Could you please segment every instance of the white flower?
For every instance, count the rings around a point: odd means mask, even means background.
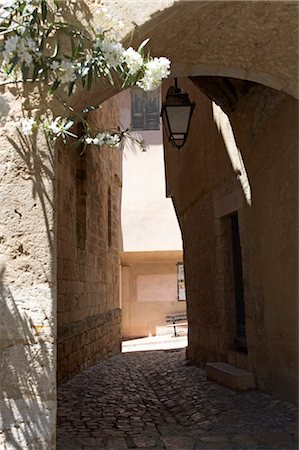
[[[103,54],[107,62],[110,66],[115,68],[117,65],[121,64],[124,51],[124,49],[121,43],[119,42],[114,42],[106,40],[101,41],[99,38],[96,42],[97,48],[99,48]]]
[[[60,62],[56,60],[55,60],[51,63],[50,67],[52,70],[57,71],[57,78],[59,78],[62,83],[68,83],[74,81],[76,78],[76,64],[72,63],[71,61],[63,60]],[[77,63],[78,68],[79,67],[79,63]]]
[[[37,48],[36,47],[36,43],[31,39],[23,39],[23,38],[19,40],[19,44],[17,49],[17,53],[22,63],[23,62],[25,62],[28,66],[32,61],[33,59],[32,52],[36,52]]]
[[[3,53],[4,60],[9,61],[14,53],[19,57],[21,62],[25,62],[28,66],[32,62],[33,58],[32,53],[37,51],[36,44],[33,39],[20,37],[18,35],[14,35],[6,41]]]
[[[131,47],[128,48],[128,49],[124,51],[123,56],[123,60],[126,64],[129,70],[129,74],[134,74],[139,71],[142,66],[143,62],[143,59],[141,55]]]
[[[60,65],[60,66],[59,70],[63,71],[63,73],[60,79],[62,83],[66,83],[74,81],[76,77],[75,68],[75,66],[69,61],[63,60]]]
[[[61,131],[61,120],[62,120],[60,116],[59,116],[49,124],[49,129],[53,132],[51,133],[55,134],[55,135],[60,133]]]
[[[105,141],[105,139],[106,133],[98,133],[94,141],[96,140],[97,141],[93,143],[96,145],[100,145],[98,146],[104,145]]]
[[[154,90],[159,86],[162,79],[167,77],[170,73],[170,62],[167,58],[163,57],[159,58],[155,57],[155,58],[149,61],[145,65],[145,72],[143,78],[136,83],[139,87],[146,91]]]
[[[120,142],[120,137],[119,135],[115,133],[111,134],[107,132],[100,132],[102,133],[98,133],[96,137],[93,140],[93,144],[96,145],[100,146],[105,145],[112,147],[116,147]]]
[[[51,64],[50,66],[52,70],[56,70],[60,68],[60,62],[56,61],[55,59]]]
[[[120,136],[118,134],[114,134],[112,135],[108,135],[106,139],[106,145],[112,146],[113,147],[117,146],[120,142]]]
[[[32,118],[24,118],[21,122],[22,130],[24,134],[25,135],[27,136],[32,135],[34,127],[36,126],[36,123],[34,119]]]
[[[77,136],[73,133],[69,131],[68,130],[73,126],[74,122],[74,121],[58,116],[49,124],[44,124],[44,128],[46,132],[50,132],[50,135],[55,139],[60,136],[65,140],[67,136],[71,136],[77,138]]]
[[[5,43],[5,51],[9,53],[12,52],[14,52],[17,48],[18,43],[20,38],[16,35],[9,37]]]
[[[35,41],[34,40],[29,38],[30,39],[26,39],[25,43],[26,47],[30,50],[35,51],[37,50],[37,46]]]
[[[10,54],[15,52],[17,48],[19,41],[19,36],[15,35],[10,37],[9,37],[5,43],[3,54],[3,57],[5,61],[9,61],[11,56]]]
[[[93,138],[92,138],[88,136],[86,136],[85,139],[84,138],[86,144],[88,144],[88,145],[93,143]]]

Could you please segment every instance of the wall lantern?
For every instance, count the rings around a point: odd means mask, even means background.
[[[171,142],[173,146],[179,149],[185,144],[188,134],[191,119],[195,105],[195,103],[191,103],[188,94],[181,91],[178,87],[177,82],[177,78],[175,78],[175,86],[171,86],[168,90],[165,102],[162,103],[162,108],[161,113],[162,119],[167,135],[169,142]]]

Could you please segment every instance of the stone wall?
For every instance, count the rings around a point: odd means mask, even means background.
[[[58,381],[63,381],[82,369],[91,365],[98,360],[112,355],[120,351],[120,326],[121,316],[119,306],[119,273],[118,264],[120,197],[121,184],[120,179],[120,151],[115,149],[90,147],[80,156],[80,150],[70,147],[66,150],[60,149],[58,165],[58,296],[58,358],[57,365]],[[108,128],[117,125],[118,113],[118,101],[112,98],[102,109],[91,116],[92,122],[99,127]]]
[[[183,235],[189,323],[189,343],[187,357],[201,366],[208,361],[227,361],[244,368],[252,370],[256,377],[258,387],[286,399],[296,400],[297,384],[297,232],[297,184],[298,106],[296,100],[282,93],[257,84],[251,88],[247,95],[240,95],[236,108],[229,118],[188,80],[180,80],[180,84],[197,103],[187,143],[179,153],[166,144],[167,191],[172,195],[181,225]],[[237,351],[234,341],[236,331],[230,214],[238,212],[242,256],[248,354]]]
[[[0,199],[1,206],[0,223],[0,425],[0,448],[7,450],[18,448],[30,448],[34,450],[53,448],[55,443],[56,407],[56,378],[55,307],[56,283],[55,216],[52,205],[55,182],[53,163],[55,164],[55,152],[48,147],[42,135],[28,140],[20,134],[22,113],[20,100],[16,102],[11,92],[2,92],[0,112]]]

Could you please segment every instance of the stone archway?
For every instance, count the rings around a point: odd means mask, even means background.
[[[3,302],[3,355],[1,409],[4,421],[3,442],[27,445],[38,442],[41,448],[55,448],[56,322],[57,255],[56,198],[57,154],[49,154],[45,144],[34,142],[35,153],[28,156],[26,145],[16,144],[16,134],[10,130],[20,122],[20,110],[13,96],[7,90],[3,96],[5,104],[1,111],[6,117],[3,123],[1,162],[1,192],[5,199],[3,205],[3,228],[1,242],[3,248],[1,290]],[[135,9],[134,3],[120,1],[108,2],[112,15],[115,11],[125,22],[124,38],[127,42],[139,44],[145,38],[151,37],[149,46],[152,54],[165,55],[173,61],[173,75],[179,76],[220,75],[255,81],[297,97],[297,35],[295,31],[297,24],[297,6],[291,2],[191,2],[166,0],[158,2],[144,1],[142,11]],[[100,82],[91,92],[78,92],[74,97],[74,105],[84,105],[92,103],[91,98],[101,102],[120,90],[120,86],[106,89]],[[98,6],[96,2],[86,1],[84,5],[94,13]],[[4,310],[8,298],[12,301],[9,311]],[[6,367],[13,368],[14,382],[11,387],[11,373]],[[41,418],[37,425],[32,425],[37,415]],[[18,425],[18,431],[11,431],[14,423]],[[6,138],[6,132],[10,132],[10,139]]]

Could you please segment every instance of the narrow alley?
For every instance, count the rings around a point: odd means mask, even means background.
[[[101,362],[81,373],[59,387],[58,396],[57,450],[103,449],[112,450],[131,448],[181,450],[198,449],[279,449],[286,450],[298,448],[296,439],[297,423],[296,408],[293,404],[275,399],[263,393],[256,391],[238,393],[213,382],[207,381],[205,371],[187,363],[185,359],[185,349],[123,353]]]

